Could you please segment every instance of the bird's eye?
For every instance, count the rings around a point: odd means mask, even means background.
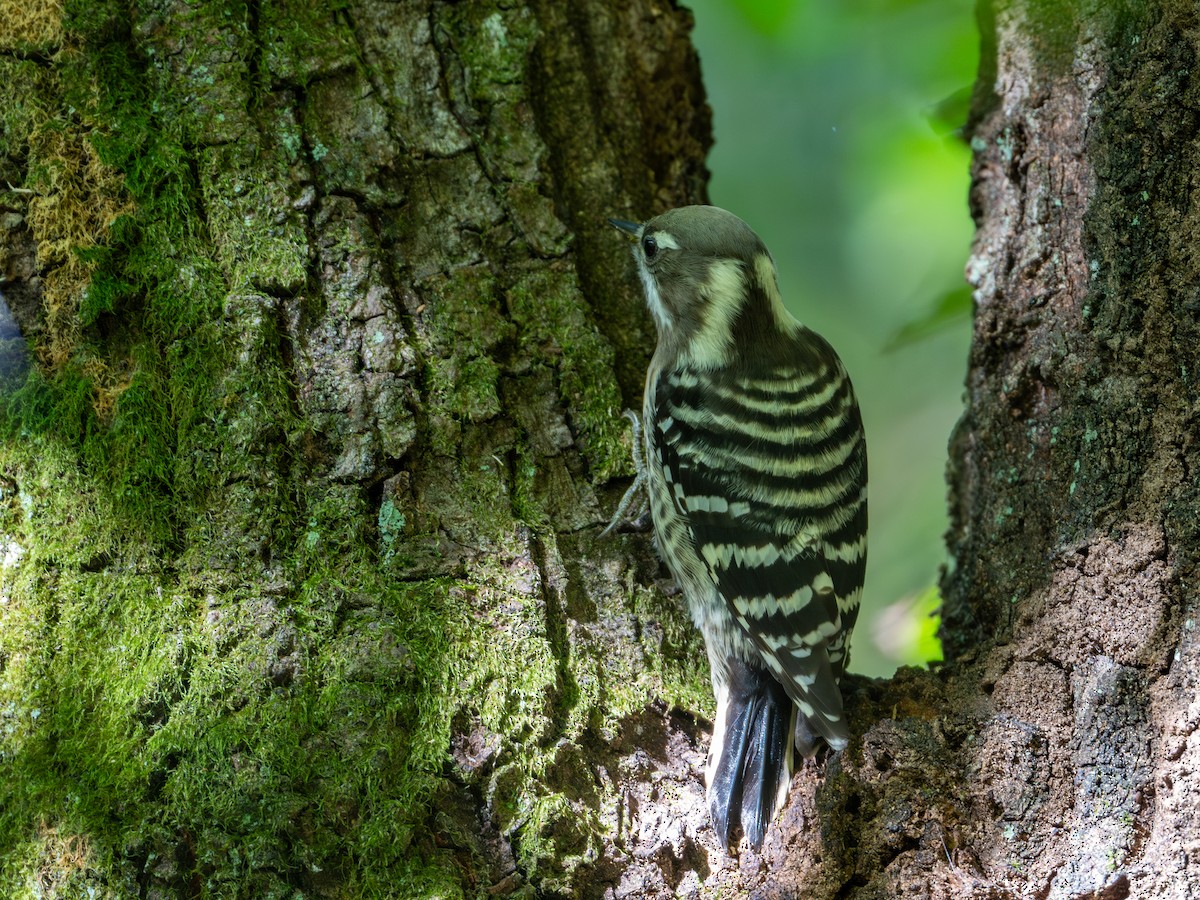
[[[648,236],[642,240],[642,249],[647,260],[653,260],[658,251],[658,244],[654,237]]]

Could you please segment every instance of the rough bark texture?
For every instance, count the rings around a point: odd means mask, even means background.
[[[985,70],[976,95],[974,209],[980,227],[968,274],[977,289],[977,310],[968,381],[968,411],[952,444],[952,549],[957,567],[946,579],[947,635],[960,661],[972,661],[990,698],[987,718],[979,721],[968,763],[975,813],[993,832],[978,855],[984,870],[1016,896],[1052,898],[1191,897],[1200,889],[1196,836],[1200,831],[1196,692],[1200,661],[1195,634],[1198,501],[1196,485],[1196,258],[1192,248],[1200,230],[1193,190],[1197,165],[1197,20],[1194,4],[998,4],[983,21],[995,70]]]
[[[0,890],[5,896],[222,897],[488,896],[854,898],[1191,898],[1200,883],[1200,657],[1195,634],[1200,493],[1196,487],[1197,205],[1200,22],[1190,3],[983,5],[984,60],[972,120],[978,241],[968,269],[978,300],[966,414],[951,445],[953,569],[945,576],[947,665],[845,686],[855,738],[847,752],[804,764],[761,854],[724,857],[709,830],[702,781],[710,697],[703,652],[641,533],[596,540],[630,473],[621,407],[635,406],[653,337],[622,245],[603,221],[703,200],[708,123],[686,12],[660,2],[158,3],[0,6],[0,288],[23,337],[0,329],[9,395],[0,450]]]
[[[621,241],[604,222],[704,200],[709,123],[686,12],[666,3],[148,2],[0,8],[0,82],[3,293],[24,340],[6,327],[8,411],[3,451],[0,636],[0,894],[139,896],[424,896],[605,891],[644,845],[659,885],[682,876],[702,815],[685,826],[679,796],[696,798],[704,732],[690,713],[708,703],[702,650],[672,598],[652,586],[657,570],[644,535],[596,543],[631,467],[624,407],[635,405],[654,338]]]

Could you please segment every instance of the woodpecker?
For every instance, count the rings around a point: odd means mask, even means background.
[[[756,851],[788,794],[794,748],[811,757],[821,737],[836,751],[846,747],[849,737],[839,685],[864,583],[867,522],[867,454],[861,416],[848,374],[832,347],[785,310],[772,257],[755,232],[734,214],[712,206],[678,207],[641,224],[615,219],[608,221],[630,237],[646,301],[657,329],[657,346],[648,369],[635,459],[639,475],[614,517],[614,524],[639,486],[647,491],[657,548],[681,590],[706,644],[717,711],[706,773],[709,806],[716,835],[726,852],[741,833]]]

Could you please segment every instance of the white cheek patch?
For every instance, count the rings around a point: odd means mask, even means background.
[[[664,332],[669,331],[673,326],[673,318],[663,302],[655,278],[648,270],[640,253],[635,253],[638,263],[638,267],[645,294],[648,307],[654,318],[659,329]]]
[[[732,349],[733,333],[733,321],[745,301],[745,284],[742,266],[736,260],[722,259],[711,262],[705,281],[699,285],[703,323],[688,345],[687,354],[690,362],[702,369],[712,369],[725,365]]]
[[[645,231],[639,233],[634,253],[648,306],[660,331],[668,333],[675,325],[674,317],[664,302],[655,277],[650,270],[643,253],[641,241]],[[660,251],[667,250],[679,250],[680,246],[676,238],[667,231],[654,231],[652,236]]]

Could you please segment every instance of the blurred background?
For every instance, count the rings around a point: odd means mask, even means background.
[[[873,676],[889,675],[897,666],[938,659],[936,581],[945,556],[946,494],[944,477],[949,433],[961,412],[970,325],[970,295],[962,275],[973,231],[967,203],[969,151],[959,132],[978,64],[978,39],[972,0],[683,0],[696,14],[694,37],[713,114],[716,143],[709,160],[711,202],[743,217],[761,236],[777,261],[783,296],[796,317],[832,342],[852,374],[867,428],[870,474],[869,566],[863,607],[852,645],[850,670]]]

